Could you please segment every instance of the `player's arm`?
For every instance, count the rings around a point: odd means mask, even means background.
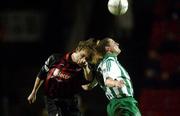
[[[92,69],[90,65],[86,60],[87,59],[82,59],[80,60],[79,60],[77,64],[81,67],[82,67],[84,75],[84,78],[88,81],[92,81],[93,80],[93,76],[92,72],[91,68]]]
[[[36,99],[36,95],[39,89],[39,88],[42,84],[44,80],[43,80],[38,77],[36,77],[36,78],[33,89],[31,93],[28,97],[28,100],[30,104],[34,103]]]
[[[50,67],[55,63],[56,63],[57,60],[59,56],[55,54],[54,54],[50,56],[49,56],[47,60],[46,60],[44,65],[42,67],[36,78],[35,83],[34,81],[34,85],[30,95],[27,97],[29,98],[27,98],[30,104],[35,102],[36,99],[36,95],[40,87],[44,81],[47,76],[47,72],[48,73]]]
[[[89,64],[88,66],[88,62],[87,64],[83,66],[84,76],[86,80],[91,81],[93,80],[92,69],[91,71]]]
[[[89,81],[90,81],[90,83],[83,85],[82,86],[83,89],[86,90],[90,90],[94,88],[98,83],[96,78],[94,78],[98,75],[96,75],[96,71],[94,70],[96,70],[95,65],[91,64],[89,64],[87,63],[86,67],[83,67],[85,79]]]
[[[92,82],[85,85],[82,85],[82,88],[87,91],[88,90],[90,90],[94,88],[98,83],[96,79],[92,79],[94,80]]]
[[[117,70],[116,69],[118,68],[117,63],[113,60],[115,59],[109,58],[106,62],[106,64],[104,65],[106,65],[104,70],[106,70],[105,74],[104,75],[104,82],[106,86],[111,87],[117,87],[122,88],[125,84],[124,80],[118,80],[114,77],[112,77],[116,75],[113,75],[117,73]]]
[[[108,77],[105,81],[105,85],[109,87],[115,87],[122,88],[125,84],[123,80],[113,80],[113,79],[109,77],[109,79]]]

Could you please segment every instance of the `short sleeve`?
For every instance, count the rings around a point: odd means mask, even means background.
[[[45,79],[47,76],[48,72],[53,65],[57,62],[58,62],[59,58],[60,60],[61,55],[59,54],[52,54],[52,55],[48,57],[48,58],[45,62],[43,66],[41,68],[37,76],[41,79]]]

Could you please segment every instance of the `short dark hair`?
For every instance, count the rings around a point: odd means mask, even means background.
[[[96,49],[99,54],[103,56],[107,53],[106,52],[105,47],[109,45],[109,39],[112,39],[107,37],[101,40],[100,41],[97,46]]]

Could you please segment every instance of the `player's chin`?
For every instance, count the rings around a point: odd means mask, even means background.
[[[119,55],[121,52],[121,50],[119,50],[118,53]]]
[[[120,51],[116,51],[115,54],[118,55],[122,52]]]

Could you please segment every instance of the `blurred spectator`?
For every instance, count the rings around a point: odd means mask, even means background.
[[[147,80],[147,82],[151,80],[158,80],[158,79],[160,75],[160,57],[157,51],[152,49],[153,50],[149,50],[148,52],[148,56],[147,60],[145,64],[145,70],[144,74],[145,72],[144,76],[145,74],[145,80]]]

